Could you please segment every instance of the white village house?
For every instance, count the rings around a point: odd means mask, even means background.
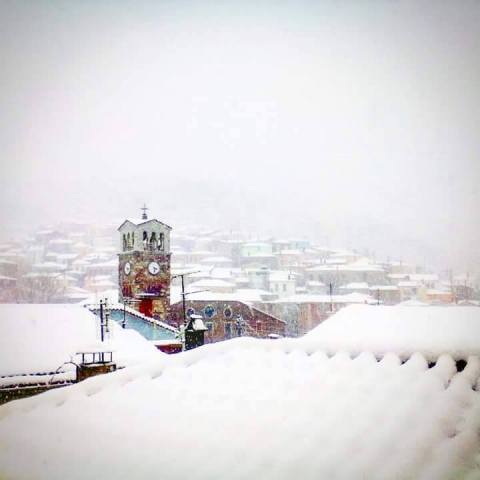
[[[45,479],[238,479],[365,479],[474,480],[480,477],[480,309],[473,307],[397,307],[354,305],[341,310],[307,335],[297,339],[264,340],[244,338],[208,345],[173,356],[162,355],[153,361],[0,407],[1,475],[6,478]]]

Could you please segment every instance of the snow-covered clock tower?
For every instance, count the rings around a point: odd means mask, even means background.
[[[118,229],[120,236],[119,271],[119,302],[128,302],[136,309],[147,316],[164,320],[170,305],[170,235],[171,227],[156,219],[149,219],[146,213],[147,207],[142,207],[143,213],[140,219],[126,219]]]

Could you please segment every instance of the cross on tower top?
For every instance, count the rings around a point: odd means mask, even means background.
[[[142,209],[141,210],[143,211],[142,216],[142,220],[146,220],[148,219],[146,211],[149,209],[145,206],[147,205],[145,203],[144,206],[140,208]]]

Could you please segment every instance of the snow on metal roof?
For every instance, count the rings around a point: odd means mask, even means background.
[[[427,358],[432,360],[445,353],[455,358],[467,358],[471,355],[480,355],[480,310],[476,307],[448,306],[397,306],[352,305],[341,310],[307,334],[305,338],[318,340],[325,349],[334,351],[345,350],[355,354],[364,351],[381,354],[392,352],[405,358],[419,351]]]
[[[400,478],[426,480],[457,478],[473,480],[480,474],[479,452],[480,406],[478,395],[480,366],[479,357],[471,357],[465,369],[458,374],[450,355],[442,355],[430,370],[424,357],[416,353],[404,365],[398,356],[389,353],[379,361],[368,351],[354,358],[343,352],[328,357],[313,339],[309,344],[303,339],[256,340],[243,338],[211,345],[172,356],[163,356],[154,363],[93,378],[78,384],[0,407],[0,464],[6,478],[34,478],[40,480],[119,478],[152,479],[239,479],[288,480],[293,478],[394,480]]]

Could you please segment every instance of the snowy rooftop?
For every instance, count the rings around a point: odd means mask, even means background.
[[[379,291],[377,290],[386,291],[397,291],[399,290],[397,286],[393,285],[371,285],[373,286],[369,287],[371,291]]]
[[[415,288],[421,285],[417,281],[405,280],[405,281],[401,281],[398,283],[398,287],[409,288]]]
[[[409,299],[401,302],[396,305],[399,306],[418,307],[423,307],[431,305],[428,303],[423,302],[414,297],[414,298]]]
[[[155,218],[146,218],[148,219],[140,218],[128,218],[119,226],[118,230],[119,229],[127,222],[129,222],[137,226],[145,223],[152,222],[157,222],[171,229],[171,227],[167,224]]]
[[[295,281],[296,276],[295,274],[288,271],[283,271],[279,270],[277,271],[271,271],[269,275],[269,281],[272,282],[278,282]]]
[[[480,364],[478,357],[471,357],[465,369],[458,374],[453,358],[444,354],[430,370],[425,359],[419,352],[404,363],[394,354],[387,354],[379,361],[368,351],[354,358],[345,353],[326,356],[319,340],[258,340],[244,338],[210,345],[174,356],[163,356],[153,363],[90,379],[79,384],[0,406],[0,464],[5,478],[29,478],[54,480],[99,479],[236,479],[289,480],[293,478],[390,480],[399,479],[444,480],[450,478],[477,479],[480,472],[479,438],[480,418],[479,382]]]
[[[133,330],[124,330],[111,322],[112,334],[110,340],[101,344],[99,327],[97,317],[84,307],[73,305],[0,304],[0,376],[17,376],[21,375],[53,372],[65,362],[74,357],[77,352],[86,351],[99,347],[109,350],[115,350],[114,360],[121,366],[157,358],[158,351],[147,341]]]
[[[388,274],[387,277],[391,279],[402,279],[409,278],[409,274],[405,273],[401,273],[395,274],[391,273],[393,274]]]
[[[190,284],[187,291],[187,301],[219,301],[232,302],[237,301],[245,303],[258,303],[275,296],[275,295],[268,291],[259,289],[238,289],[232,293],[224,293],[209,291],[202,291],[189,293],[191,286]],[[181,289],[176,286],[172,286],[170,292],[171,305],[180,301],[181,301]]]
[[[189,289],[203,288],[207,289],[212,288],[234,288],[234,284],[221,279],[204,279],[193,282],[189,285]]]
[[[275,301],[278,303],[350,303],[367,303],[373,300],[371,296],[359,293],[349,293],[351,294],[338,295],[316,294],[298,294],[277,300]]]
[[[190,257],[191,256],[202,257],[211,257],[213,254],[213,252],[208,250],[196,250],[189,252]]]
[[[16,283],[16,279],[14,278],[2,275],[0,275],[0,280],[5,281],[15,281]]]
[[[253,241],[251,242],[247,242],[242,245],[245,247],[270,247],[271,245],[271,243],[267,242],[263,242],[259,241],[257,242]]]
[[[232,263],[232,261],[230,258],[223,256],[211,256],[213,257],[208,257],[201,260],[200,259],[200,263],[205,264],[213,263],[212,264],[218,263],[227,264]]]
[[[210,270],[210,274],[212,278],[225,279],[232,279],[233,276],[237,276],[241,274],[241,270],[236,268],[233,268],[217,267]]]
[[[69,239],[57,238],[59,239],[53,239],[49,241],[49,244],[52,245],[69,245],[73,244],[73,241]]]
[[[61,271],[66,269],[65,265],[60,263],[52,262],[40,262],[42,263],[37,263],[32,266],[32,268],[37,270],[52,271]]]
[[[106,268],[114,268],[118,267],[118,259],[113,259],[108,261],[95,263],[89,264],[87,265],[87,269]]]
[[[353,282],[346,284],[339,287],[341,289],[362,289],[367,290],[370,288],[369,287],[368,283],[364,282]]]
[[[299,256],[303,254],[304,253],[300,250],[296,249],[284,249],[279,252],[281,256],[282,255],[290,255]]]
[[[18,265],[16,264],[18,263],[14,262],[8,260],[2,259],[0,257],[0,264],[3,265],[8,265],[12,266],[13,265]]]
[[[409,274],[409,276],[410,280],[415,281],[438,281],[438,275],[436,274]]]
[[[480,309],[475,307],[449,306],[385,306],[351,305],[341,310],[307,334],[304,338],[319,341],[323,348],[329,351],[345,350],[354,353],[368,351],[379,355],[391,352],[405,358],[419,351],[427,358],[433,360],[446,352],[455,359],[466,358],[471,355],[480,355]]]
[[[382,272],[385,270],[381,265],[368,263],[360,259],[359,261],[351,263],[338,265],[334,264],[324,264],[320,265],[310,268],[306,269],[307,272],[326,271],[347,271],[376,272]]]

